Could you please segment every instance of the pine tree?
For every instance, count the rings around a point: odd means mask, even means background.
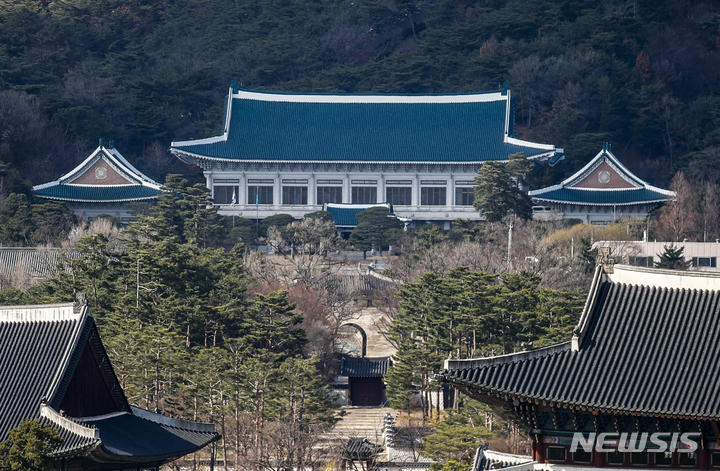
[[[0,469],[6,470],[39,471],[54,468],[56,460],[52,455],[53,450],[62,444],[63,440],[58,436],[58,430],[50,425],[41,426],[37,420],[23,419],[19,426],[9,431],[7,439],[0,443]]]
[[[683,255],[684,247],[676,247],[672,243],[668,246],[664,246],[664,252],[656,255],[660,258],[660,262],[655,262],[655,267],[659,268],[677,270],[687,270],[691,262],[686,262]]]
[[[489,223],[498,222],[510,213],[524,219],[530,219],[532,215],[532,204],[527,194],[518,187],[518,181],[508,171],[504,164],[497,162],[486,162],[480,169],[475,179],[476,184],[475,189],[476,196],[473,205]],[[524,168],[521,158],[511,169],[514,172],[522,172]]]
[[[381,236],[373,225],[369,222],[361,222],[354,228],[349,237],[349,241],[356,250],[363,252],[363,259],[366,259],[366,252],[374,248],[379,248],[381,241]]]

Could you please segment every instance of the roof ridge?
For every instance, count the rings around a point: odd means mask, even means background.
[[[63,303],[61,304],[41,305],[19,306],[4,306],[0,307],[0,322],[41,322],[78,321],[82,318],[82,313],[74,312],[74,303]]]
[[[132,414],[142,419],[163,425],[169,426],[175,428],[196,431],[196,432],[215,433],[215,423],[207,423],[195,422],[169,417],[139,408],[131,405],[131,410]]]
[[[40,405],[40,416],[47,419],[56,425],[73,433],[82,437],[100,439],[100,431],[96,428],[86,426],[60,414],[51,407],[44,404]]]
[[[445,359],[444,370],[459,369],[467,369],[484,367],[504,364],[543,357],[559,353],[563,353],[571,350],[571,341],[568,340],[529,350],[502,355],[472,359]]]

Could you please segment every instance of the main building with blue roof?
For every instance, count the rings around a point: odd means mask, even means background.
[[[268,93],[236,89],[233,85],[229,90],[222,133],[216,137],[171,143],[171,152],[185,162],[201,166],[221,214],[263,218],[278,213],[287,213],[299,218],[308,212],[321,210],[326,203],[363,204],[391,203],[398,217],[420,221],[449,222],[457,218],[480,219],[472,205],[474,178],[483,161],[507,161],[510,154],[521,152],[538,164],[551,165],[563,158],[562,150],[550,144],[539,144],[514,138],[512,100],[509,88],[485,93],[441,95],[349,95]]]

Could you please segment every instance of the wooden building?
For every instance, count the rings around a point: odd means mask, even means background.
[[[54,452],[61,470],[100,471],[126,469],[156,469],[163,464],[198,450],[219,438],[213,424],[204,424],[172,418],[131,406],[125,396],[104,348],[95,322],[84,302],[76,303],[34,306],[0,307],[0,441],[6,440],[10,430],[18,426],[24,418],[36,419],[57,429],[64,442]]]
[[[339,375],[348,377],[348,405],[355,406],[377,406],[384,405],[386,401],[384,377],[387,373],[388,368],[392,365],[392,360],[388,357],[367,358],[353,357],[342,357]]]
[[[561,150],[552,145],[529,142],[514,138],[514,116],[510,88],[485,93],[433,95],[351,95],[263,93],[231,87],[228,94],[222,133],[216,137],[171,143],[171,152],[184,161],[201,167],[221,214],[264,218],[280,212],[299,218],[309,212],[321,210],[326,202],[369,205],[390,203],[398,217],[418,222],[433,221],[449,228],[451,221],[458,218],[480,219],[473,206],[475,177],[482,163],[488,161],[507,161],[511,154],[522,152],[532,161],[551,166],[564,157]]]
[[[597,269],[583,313],[571,339],[545,347],[502,356],[465,360],[448,360],[437,378],[453,385],[464,393],[487,403],[504,406],[525,424],[533,442],[534,468],[546,470],[591,468],[626,469],[720,469],[720,367],[720,274],[669,271],[607,264]]]

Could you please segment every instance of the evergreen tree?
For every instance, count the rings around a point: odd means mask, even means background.
[[[0,469],[16,471],[42,471],[53,468],[56,464],[56,460],[52,455],[53,450],[62,444],[63,440],[58,436],[58,430],[50,425],[41,426],[37,420],[23,419],[19,426],[9,431],[7,439],[0,443]]]
[[[355,249],[363,252],[363,259],[366,259],[366,252],[374,248],[379,248],[381,243],[381,236],[375,227],[369,222],[361,222],[354,228],[349,237],[349,241]]]
[[[394,244],[402,232],[403,227],[403,223],[386,208],[377,206],[369,208],[364,211],[358,213],[356,216],[360,223],[366,222],[372,225],[376,234],[375,237],[377,243],[376,248],[381,251]]]
[[[485,162],[475,178],[475,192],[476,196],[473,205],[483,216],[489,222],[493,223],[502,220],[506,215],[511,214],[524,219],[530,219],[532,215],[532,204],[527,194],[518,187],[518,183],[511,175],[502,163],[494,162]],[[523,163],[518,163],[513,168],[514,172],[522,171]]]
[[[446,416],[437,425],[433,434],[424,438],[423,443],[427,454],[439,463],[433,463],[433,470],[452,471],[454,464],[461,464],[466,469],[472,462],[478,446],[497,436],[485,424],[484,417],[492,416],[493,412],[490,407],[472,399],[465,398],[461,407],[456,410],[448,410]]]
[[[7,246],[27,246],[30,241],[31,235],[35,229],[34,222],[32,215],[32,208],[28,198],[25,194],[13,193],[5,199],[4,203],[0,209],[0,244]]]
[[[580,238],[579,257],[580,262],[583,267],[585,273],[590,273],[594,271],[596,265],[597,253],[598,252],[597,248],[593,249],[592,246],[590,237],[591,236],[587,235]]]
[[[684,247],[676,247],[672,243],[668,246],[664,246],[664,252],[656,255],[661,259],[653,264],[658,268],[677,270],[687,270],[691,262],[686,262],[683,255]]]

